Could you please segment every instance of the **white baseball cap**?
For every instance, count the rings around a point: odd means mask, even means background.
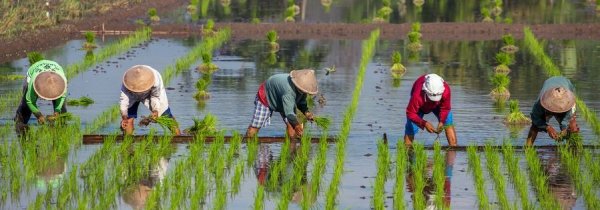
[[[435,74],[429,74],[425,76],[425,81],[423,85],[422,90],[426,92],[427,97],[432,101],[440,101],[442,97],[443,92],[445,91],[444,82],[444,81],[439,75]]]

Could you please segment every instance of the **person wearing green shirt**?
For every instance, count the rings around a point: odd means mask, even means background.
[[[23,86],[23,96],[20,104],[17,110],[15,118],[15,122],[17,129],[26,126],[32,114],[36,117],[39,124],[45,124],[46,119],[38,107],[36,103],[39,98],[52,101],[53,105],[54,116],[57,116],[58,114],[67,112],[65,103],[67,92],[67,80],[63,68],[56,62],[48,60],[41,60],[31,65],[27,72],[26,80]]]
[[[287,133],[290,138],[296,138],[301,136],[303,132],[303,125],[297,118],[295,110],[298,109],[306,116],[307,120],[313,121],[313,114],[309,112],[306,98],[309,95],[317,95],[318,88],[314,70],[305,69],[303,70],[294,70],[287,74],[277,74],[272,76],[260,85],[254,102],[255,109],[252,121],[247,130],[246,137],[254,137],[258,132],[260,128],[270,124],[270,117],[274,111],[279,112],[284,120]]]
[[[576,121],[575,112],[575,97],[574,93],[575,89],[571,82],[567,78],[560,76],[556,76],[550,78],[545,81],[539,96],[532,108],[531,115],[532,124],[530,128],[526,143],[529,146],[533,144],[539,131],[547,132],[550,137],[557,141],[568,132],[570,133],[579,131]],[[560,134],[550,125],[548,123],[553,116],[558,122],[560,127]],[[568,119],[568,125],[566,125],[562,122]]]

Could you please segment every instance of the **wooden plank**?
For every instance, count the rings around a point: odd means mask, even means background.
[[[105,138],[107,138],[111,135],[83,135],[83,144],[87,145],[90,144],[102,144]],[[180,144],[181,143],[189,143],[194,141],[194,136],[183,135],[181,136],[173,136],[171,142]],[[282,142],[286,139],[283,137],[258,137],[259,143],[277,143]],[[142,141],[146,139],[146,135],[137,135],[133,137],[135,141]],[[214,135],[205,137],[205,142],[208,143],[213,142],[215,139]],[[312,143],[318,143],[321,139],[318,137],[314,137],[310,139]],[[117,142],[123,141],[123,135],[117,135],[116,138]],[[225,143],[227,143],[231,140],[232,136],[224,136]],[[327,141],[330,143],[336,142],[334,137],[328,137]],[[153,141],[157,141],[163,136],[155,136]]]

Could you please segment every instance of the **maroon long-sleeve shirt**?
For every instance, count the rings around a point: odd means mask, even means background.
[[[420,112],[427,114],[438,108],[440,109],[440,122],[445,124],[448,114],[451,109],[451,91],[449,86],[444,80],[444,91],[441,100],[436,102],[431,100],[426,96],[426,92],[422,90],[425,80],[425,75],[423,75],[414,82],[411,92],[411,98],[406,109],[406,114],[409,120],[417,124],[422,130],[427,122],[421,117],[417,114]]]

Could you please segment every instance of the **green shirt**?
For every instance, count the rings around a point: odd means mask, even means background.
[[[575,89],[571,82],[567,78],[560,76],[556,76],[548,79],[544,82],[542,89],[539,96],[532,109],[531,116],[532,124],[540,129],[545,130],[548,122],[551,117],[555,117],[559,124],[561,130],[566,129],[566,125],[563,124],[564,119],[571,119],[575,111],[575,107],[568,111],[563,113],[558,113],[555,115],[551,115],[541,104],[540,100],[542,96],[547,90],[558,87],[563,87],[573,92],[574,93]]]
[[[270,109],[281,113],[282,116],[286,118],[291,125],[294,126],[299,124],[297,117],[295,113],[296,106],[300,111],[304,113],[308,111],[307,101],[306,100],[307,94],[300,91],[296,87],[291,80],[290,74],[277,74],[270,77],[265,83],[265,88],[266,94]]]
[[[38,96],[34,89],[33,85],[36,77],[42,72],[52,71],[60,75],[67,81],[63,68],[57,63],[53,61],[47,60],[42,60],[35,63],[28,69],[27,76],[27,90],[25,96],[26,103],[30,110],[36,115],[40,113],[36,103],[38,98]],[[54,112],[60,112],[64,104],[66,97],[67,91],[65,87],[65,90],[62,96],[55,100],[54,107]]]

